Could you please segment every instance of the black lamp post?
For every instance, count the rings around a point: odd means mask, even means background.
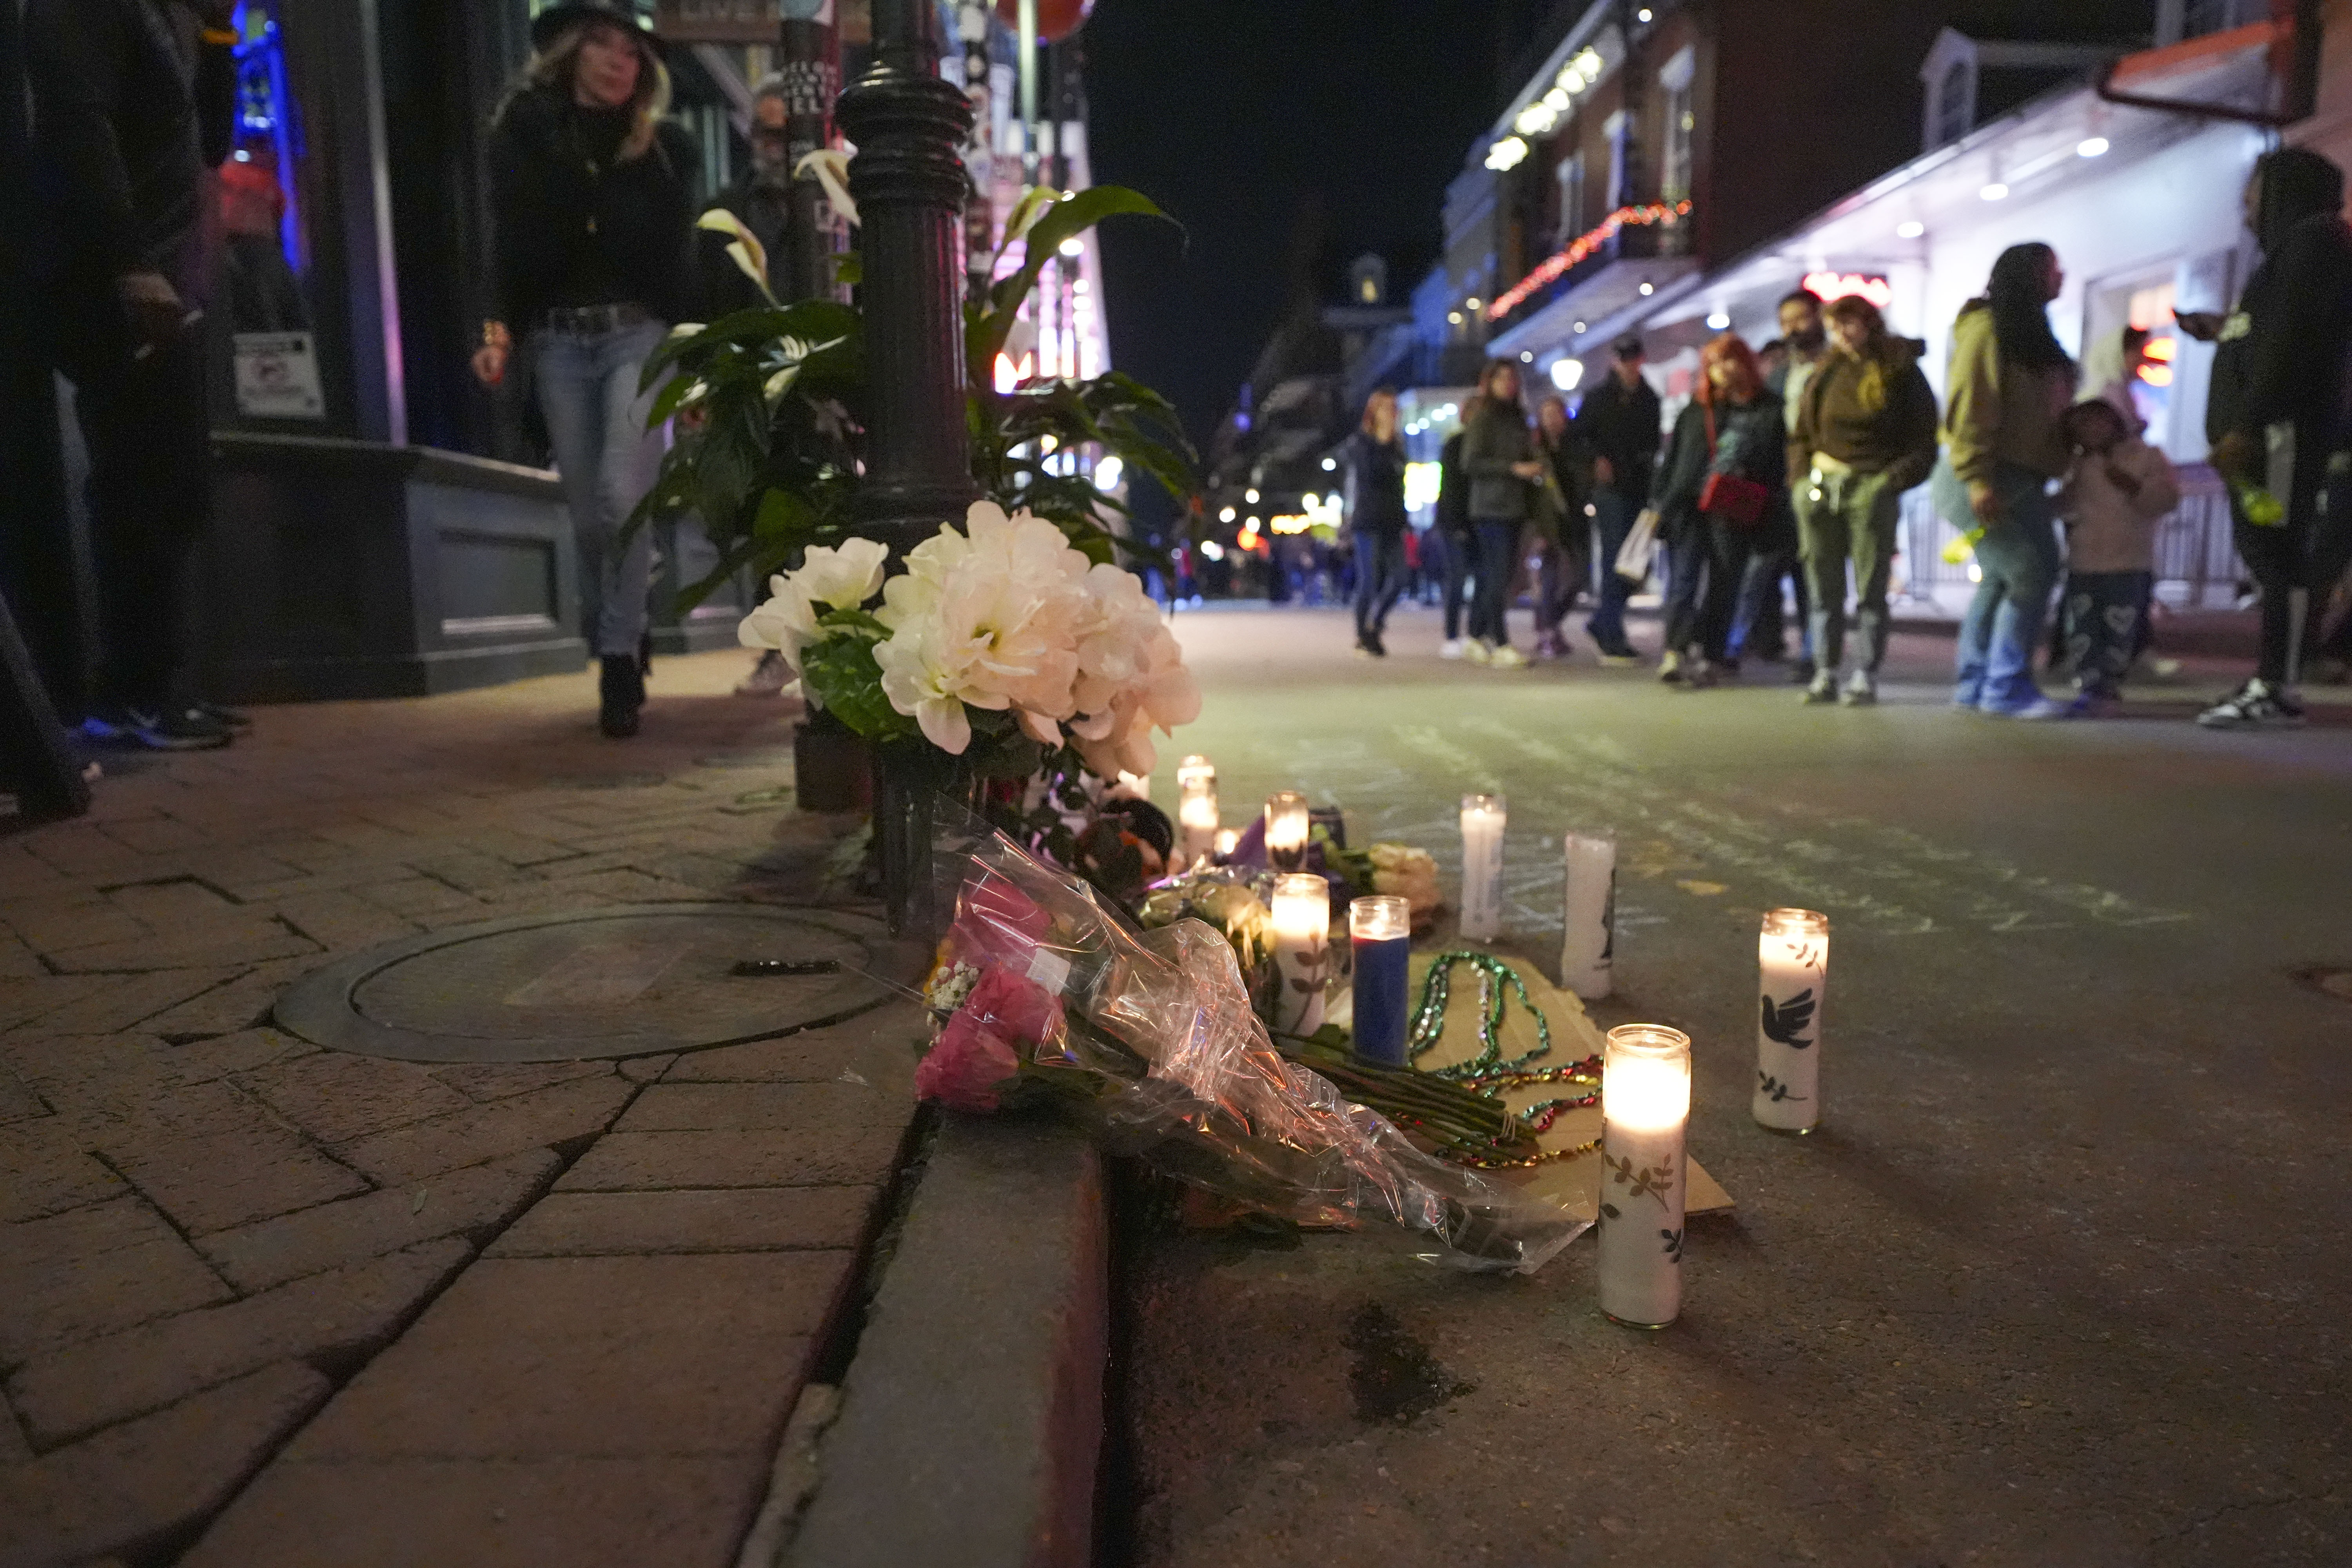
[[[840,98],[836,118],[858,151],[850,166],[850,187],[861,215],[862,303],[872,397],[865,481],[860,488],[861,531],[888,545],[894,561],[964,512],[975,496],[965,418],[961,241],[968,177],[958,153],[971,127],[971,109],[966,95],[937,74],[941,47],[933,0],[874,0],[874,63]],[[919,933],[930,923],[929,847],[932,795],[941,781],[939,752],[919,740],[883,749],[877,759],[875,818],[887,910],[893,930]]]

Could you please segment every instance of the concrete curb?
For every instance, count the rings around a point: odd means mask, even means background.
[[[908,1564],[954,1563],[960,1568],[1084,1568],[1090,1561],[1096,1469],[1102,1439],[1108,1301],[1108,1227],[1099,1157],[1082,1133],[1055,1123],[945,1116],[842,1388],[839,1413],[822,1442],[816,1490],[779,1563],[786,1568],[908,1568]]]

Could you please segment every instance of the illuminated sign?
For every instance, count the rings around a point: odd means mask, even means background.
[[[2173,381],[2174,372],[2172,363],[2177,353],[2177,346],[2171,336],[2150,337],[2141,351],[2142,363],[2137,367],[2136,375],[2140,381],[2152,387],[2168,387]]]
[[[1891,285],[1885,277],[1822,270],[1807,273],[1802,280],[1802,288],[1827,301],[1847,297],[1860,297],[1883,311],[1890,307],[1894,296]]]
[[[1404,497],[1408,509],[1418,510],[1434,505],[1439,497],[1442,481],[1441,465],[1436,462],[1413,462],[1406,465],[1404,476]]]

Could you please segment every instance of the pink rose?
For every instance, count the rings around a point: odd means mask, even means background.
[[[950,1016],[938,1040],[919,1065],[914,1084],[918,1098],[964,1111],[986,1113],[999,1109],[1001,1087],[1017,1076],[1019,1061],[1013,1047],[980,1015],[966,1007]]]
[[[954,958],[984,969],[1002,964],[1024,971],[1040,940],[1051,927],[1051,917],[1022,889],[998,874],[985,871],[979,880],[967,886],[950,933],[950,948]]]
[[[1026,977],[1003,968],[991,968],[983,973],[959,1012],[976,1014],[991,1026],[1023,1046],[1034,1047],[1058,1034],[1063,1023],[1063,1006],[1060,999]]]

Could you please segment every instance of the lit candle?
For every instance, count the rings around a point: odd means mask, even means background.
[[[1237,848],[1240,837],[1239,829],[1222,828],[1217,831],[1214,840],[1214,853],[1221,858],[1230,857]]]
[[[1271,900],[1275,955],[1281,983],[1275,1008],[1274,1028],[1282,1034],[1310,1036],[1323,1024],[1324,993],[1328,974],[1330,922],[1329,883],[1318,873],[1290,873],[1276,877]]]
[[[1610,996],[1612,986],[1615,842],[1608,837],[1570,834],[1565,837],[1564,938],[1560,963],[1561,985],[1587,1002]]]
[[[1214,766],[1205,755],[1192,754],[1182,759],[1175,773],[1180,794],[1197,780],[1205,781],[1213,795],[1216,773]]]
[[[1309,808],[1304,794],[1285,790],[1268,798],[1264,810],[1265,848],[1269,865],[1277,871],[1295,872],[1301,868],[1309,835]]]
[[[1820,1120],[1819,1058],[1830,925],[1824,915],[1805,910],[1780,909],[1764,913],[1759,939],[1759,1017],[1758,1037],[1758,1081],[1751,1106],[1755,1120],[1767,1129],[1801,1134],[1811,1131]]]
[[[1400,896],[1370,896],[1354,899],[1349,908],[1353,962],[1353,1048],[1360,1057],[1400,1068],[1408,1065],[1406,1051],[1411,922],[1409,900]]]
[[[1192,866],[1214,850],[1219,835],[1219,809],[1213,772],[1205,776],[1183,777],[1180,786],[1179,825],[1181,830],[1181,857],[1186,867]]]
[[[1507,813],[1505,798],[1499,795],[1475,794],[1463,796],[1460,818],[1463,845],[1463,886],[1459,934],[1469,941],[1492,941],[1501,934],[1503,847]]]
[[[1675,1029],[1651,1025],[1624,1025],[1610,1030],[1602,1057],[1602,1161],[1597,1270],[1601,1308],[1613,1321],[1653,1329],[1671,1323],[1679,1313],[1685,1195],[1685,1143],[1690,1100],[1691,1061],[1689,1038]]]

